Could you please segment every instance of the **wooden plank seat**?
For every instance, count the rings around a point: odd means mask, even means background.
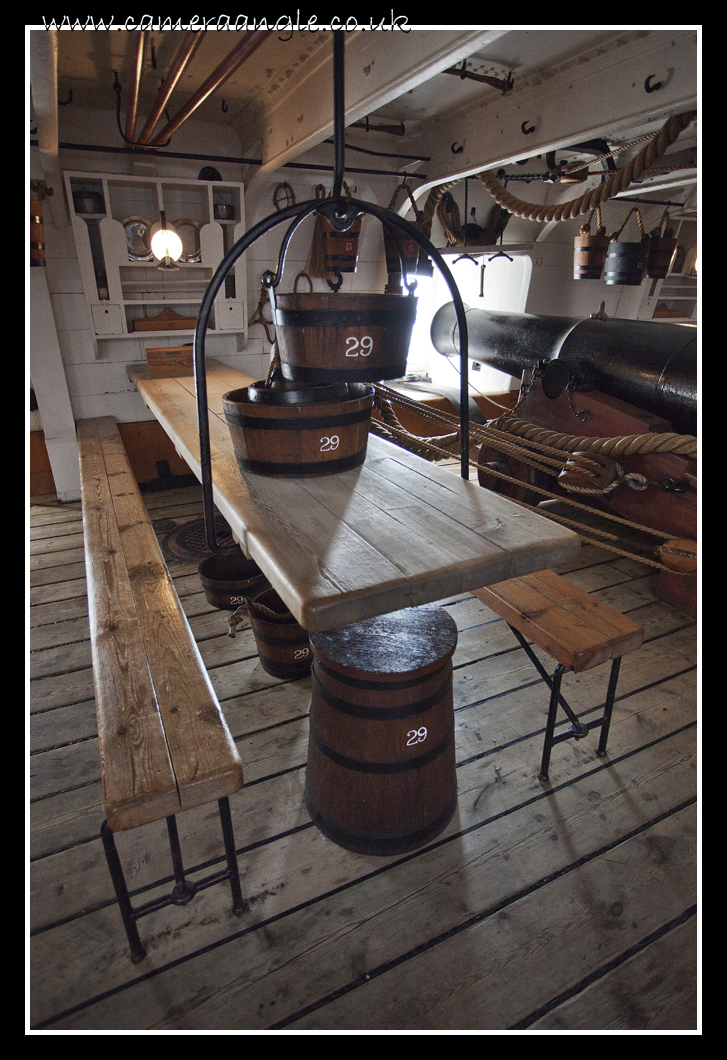
[[[551,691],[539,778],[547,782],[552,746],[567,739],[581,739],[593,728],[601,728],[597,756],[605,757],[608,735],[618,679],[621,657],[642,646],[644,628],[550,570],[540,571],[504,581],[473,591],[474,595],[505,620]],[[562,675],[567,671],[578,673],[598,666],[611,660],[611,671],[603,713],[598,719],[581,722],[561,694]],[[545,651],[558,663],[553,675],[548,674],[528,641]],[[562,706],[571,724],[569,729],[555,735],[558,705]]]
[[[146,956],[136,925],[138,918],[169,903],[186,904],[197,890],[229,878],[236,915],[244,911],[229,806],[229,796],[241,788],[243,780],[241,763],[174,587],[113,418],[104,417],[77,422],[89,617],[105,814],[101,835],[134,962]],[[157,821],[166,818],[176,885],[168,896],[133,908],[112,833]],[[185,878],[176,824],[176,813],[218,800],[227,868],[195,883]]]

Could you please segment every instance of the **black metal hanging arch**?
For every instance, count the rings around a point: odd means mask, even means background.
[[[334,31],[334,122],[335,172],[331,197],[323,201],[316,199],[291,205],[264,219],[246,232],[224,257],[208,286],[202,301],[194,337],[194,370],[197,404],[205,529],[208,548],[216,555],[229,550],[219,545],[216,537],[211,466],[211,448],[205,363],[205,338],[215,299],[229,272],[241,255],[270,230],[293,218],[282,242],[276,274],[267,269],[262,280],[272,290],[280,283],[288,247],[296,229],[307,217],[316,212],[322,214],[337,231],[346,232],[358,216],[369,214],[377,218],[392,236],[399,256],[403,283],[412,297],[417,283],[408,283],[405,255],[397,232],[398,228],[416,242],[435,263],[447,283],[455,308],[460,344],[460,379],[461,478],[469,479],[468,337],[465,310],[454,279],[442,256],[429,240],[410,223],[389,210],[373,204],[342,196],[344,144],[343,101],[343,31]]]

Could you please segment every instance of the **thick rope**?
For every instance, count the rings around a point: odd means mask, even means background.
[[[607,438],[598,438],[568,435],[540,428],[531,423],[505,416],[488,422],[487,426],[497,430],[515,434],[537,445],[541,445],[557,450],[572,452],[592,452],[615,457],[621,457],[657,453],[669,453],[689,458],[697,458],[698,440],[692,436],[669,433],[656,433]]]
[[[405,448],[433,461],[451,458],[459,454],[452,452],[451,436],[431,437],[413,435],[400,424],[387,398],[432,422],[459,423],[452,414],[432,409],[381,384],[375,384],[378,405],[384,416],[383,405],[389,404],[386,422],[371,420],[371,431]],[[565,497],[496,470],[487,468],[488,472],[503,480],[549,499],[555,499],[584,512],[634,530],[666,540],[673,540],[673,534],[657,530],[591,507],[569,497]],[[585,535],[582,524],[522,501],[514,501],[519,505],[559,522],[573,526],[584,541],[673,574],[685,574],[653,559],[610,545],[604,540],[594,540]],[[652,435],[634,436],[624,439],[599,439],[575,438],[550,432],[543,432],[553,439],[568,440],[581,449],[588,442],[614,443],[627,442],[627,449],[631,450],[640,443],[650,445],[659,439],[672,439],[688,443],[691,455],[696,452],[696,439],[678,435]],[[511,445],[500,430],[493,429],[489,424],[501,421],[491,421],[485,426],[471,424],[471,432],[486,435],[485,440],[495,448],[512,453],[522,462],[538,468],[531,452]],[[591,526],[587,532],[617,542],[618,536]],[[658,545],[656,553],[667,552],[696,558],[695,554]],[[479,470],[479,460],[469,457],[468,464]],[[674,451],[656,447],[647,451]],[[534,427],[522,421],[514,421],[528,428]],[[552,469],[540,467],[552,476]],[[446,449],[438,443],[445,441]],[[540,459],[554,461],[541,455]],[[602,495],[605,491],[599,488],[598,493]]]
[[[509,193],[497,179],[493,171],[488,171],[478,174],[480,180],[498,204],[509,212],[523,218],[541,222],[566,221],[592,210],[628,187],[632,182],[640,179],[645,171],[651,167],[655,161],[663,156],[667,149],[689,125],[697,115],[696,110],[670,117],[662,128],[638,154],[623,168],[616,171],[610,179],[597,187],[568,202],[556,205],[534,204],[519,199]]]

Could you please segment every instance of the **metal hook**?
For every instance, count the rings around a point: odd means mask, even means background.
[[[511,263],[514,259],[509,255],[502,250],[501,250],[494,254],[488,259],[490,262],[495,259],[500,257],[504,257],[508,259]]]
[[[461,254],[458,258],[454,259],[453,264],[455,264],[461,260],[471,260],[477,266],[477,261],[472,255],[466,254]]]
[[[58,100],[58,106],[66,106],[73,102],[73,92],[72,88],[69,88],[68,93],[68,98],[65,100]]]
[[[227,113],[228,111],[228,107],[224,99],[222,99],[221,104],[221,108],[223,113]]]
[[[524,121],[521,125],[521,130],[525,135],[533,133],[535,130],[535,124],[528,128],[526,128],[527,122],[528,121]]]
[[[647,93],[651,93],[658,90],[662,87],[662,83],[658,82],[652,85],[651,83],[652,79],[655,75],[652,74],[647,77],[644,84],[644,88]]]
[[[456,148],[456,142],[451,145],[451,153],[456,154],[462,153],[464,149],[464,144]]]

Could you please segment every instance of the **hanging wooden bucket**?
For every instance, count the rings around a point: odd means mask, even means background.
[[[222,610],[234,610],[243,605],[247,597],[253,597],[269,586],[267,579],[258,566],[239,550],[224,554],[216,554],[206,557],[199,563],[198,572],[206,598],[211,605]]]
[[[285,379],[304,382],[346,380],[359,382],[398,378],[404,375],[413,325],[416,317],[417,299],[407,294],[359,294],[327,293],[284,293],[275,296],[274,321],[282,374]]]
[[[601,224],[600,208],[597,212],[597,230],[592,234],[590,221],[581,227],[579,234],[574,241],[574,280],[600,279],[610,244],[610,240],[605,228]]]
[[[296,679],[306,676],[311,669],[312,655],[308,634],[297,622],[273,588],[268,589],[247,603],[247,609],[261,666],[270,675],[279,678]]]
[[[646,277],[661,279],[666,278],[677,249],[678,243],[677,238],[661,237],[656,238],[651,237],[646,266]]]
[[[268,387],[261,381],[250,387],[229,392],[223,396],[223,405],[239,469],[270,476],[289,477],[325,475],[357,467],[365,460],[374,394],[373,387],[364,383],[322,384],[305,388]]]
[[[323,248],[324,267],[327,275],[333,277],[337,272],[344,273],[356,273],[357,266],[362,217],[358,216],[354,221],[349,229],[344,232],[335,230],[325,218],[321,218],[319,230]]]
[[[666,278],[677,249],[678,243],[673,230],[669,225],[668,207],[664,212],[659,224],[650,234],[650,241],[646,266],[646,274],[649,278],[662,279]]]
[[[309,745],[306,781],[306,804],[312,819],[323,834],[345,849],[372,855],[391,855],[418,848],[443,831],[455,811],[457,796],[452,695],[452,657],[457,641],[456,625],[444,608],[410,608],[328,632],[310,634],[313,662]]]
[[[623,285],[636,286],[640,285],[644,277],[648,247],[648,239],[638,243],[626,243],[612,242],[609,247],[605,261],[603,279],[606,285]]]
[[[30,203],[30,267],[46,267],[46,262],[43,216],[41,199],[31,198]]]
[[[649,244],[649,238],[644,229],[640,212],[637,207],[633,207],[626,216],[619,229],[612,235],[605,262],[603,280],[608,285],[619,285],[636,286],[640,285],[644,277]],[[635,212],[642,239],[638,242],[619,243],[618,239],[630,217]]]
[[[397,233],[404,254],[407,277],[412,280],[417,272],[420,248],[416,240],[407,236],[402,232]],[[384,233],[384,240],[387,274],[402,274],[401,261],[398,249],[393,238],[385,228]]]

